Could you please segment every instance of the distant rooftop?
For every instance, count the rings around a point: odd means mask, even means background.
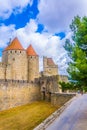
[[[47,58],[47,64],[51,66],[55,65],[55,64],[52,58]]]

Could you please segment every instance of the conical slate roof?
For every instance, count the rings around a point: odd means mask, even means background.
[[[5,48],[5,52],[7,50],[24,50],[24,49],[19,41],[17,37],[15,38],[14,38],[12,42]]]
[[[27,50],[27,55],[30,56],[37,56],[37,54],[31,44],[30,45],[27,49],[26,52]]]

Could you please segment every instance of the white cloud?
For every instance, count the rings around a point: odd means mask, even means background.
[[[29,23],[28,22],[24,28],[19,28],[21,29],[16,30],[17,35],[19,38],[21,42],[25,48],[28,47],[29,44],[31,44],[36,48],[37,52],[39,52],[40,55],[45,55],[46,57],[46,55],[51,57],[55,57],[57,55],[58,47],[59,46],[58,43],[60,43],[60,37],[58,37],[46,32],[44,32],[41,34],[37,32],[35,31],[37,31],[37,27],[38,27],[36,22],[35,20],[31,20]]]
[[[28,22],[27,25],[23,28],[16,30],[17,35],[22,44],[26,49],[30,43],[31,44],[32,44],[38,54],[39,54],[40,58],[40,66],[41,64],[40,70],[42,70],[42,57],[45,56],[52,57],[54,60],[59,66],[59,70],[61,70],[58,72],[62,73],[61,72],[65,74],[66,72],[63,71],[66,69],[67,65],[66,64],[66,53],[63,47],[64,41],[65,40],[61,40],[60,37],[54,35],[50,33],[46,32],[41,33],[41,34],[36,32],[37,28],[37,24],[35,20],[31,20],[29,24]],[[63,54],[63,59],[61,60],[60,56],[61,58]],[[67,36],[68,38],[70,35],[68,37],[68,33]],[[61,64],[63,65],[60,65]]]
[[[6,46],[10,39],[10,38],[14,37],[11,35],[14,34],[15,30],[15,25],[11,25],[7,26],[4,25],[0,26],[0,48],[6,47]]]
[[[42,67],[42,63],[41,60],[43,55],[45,56],[52,57],[59,66],[59,72],[64,74],[66,73],[65,71],[67,67],[67,55],[63,47],[64,43],[66,38],[71,38],[71,32],[66,33],[66,37],[65,38],[61,40],[60,37],[54,35],[54,33],[62,31],[66,31],[74,16],[78,15],[82,16],[87,15],[87,9],[86,4],[87,6],[87,0],[72,0],[67,2],[67,0],[60,0],[62,1],[54,0],[39,0],[39,2],[38,6],[39,12],[38,17],[37,15],[37,21],[34,20],[30,20],[30,22],[26,24],[26,26],[22,28],[15,30],[15,25],[11,25],[7,26],[3,25],[0,26],[0,48],[2,48],[6,46],[9,39],[14,37],[17,36],[24,47],[27,48],[29,44],[32,44],[37,52],[40,56],[40,62]],[[34,0],[2,0],[4,1],[0,1],[0,17],[4,19],[9,17],[12,13],[20,13],[28,4],[32,5],[33,1]],[[49,32],[47,32],[43,31],[41,34],[37,32],[36,31],[38,27],[37,22],[44,24],[46,30],[47,28]]]
[[[0,57],[0,63],[2,61],[2,57]]]
[[[71,22],[71,21],[73,18],[73,17],[77,15],[82,16],[87,15],[87,0],[69,0],[71,1],[63,0],[59,0],[61,1],[55,0],[39,0],[39,2],[38,6],[39,12],[38,17],[37,17],[39,22],[43,24],[47,27],[49,31],[54,32],[65,31],[68,27]]]
[[[43,31],[40,35],[40,33],[36,32],[38,27],[37,22],[34,20],[30,20],[30,22],[26,24],[27,25],[23,28],[22,28],[15,30],[15,26],[13,25],[8,26],[2,25],[0,28],[0,48],[5,47],[10,38],[14,38],[16,35],[25,49],[26,48],[30,45],[28,44],[32,44],[35,49],[37,53],[40,57],[40,66],[41,64],[40,70],[42,70],[42,57],[45,56],[52,57],[54,60],[59,66],[60,74],[66,67],[66,62],[65,64],[66,58],[64,53],[65,53],[63,46],[63,43],[64,41],[60,39],[61,38],[50,33],[44,32]],[[63,55],[63,59],[61,60],[62,55]],[[62,66],[60,65],[61,63],[62,65]]]
[[[33,1],[34,0],[2,0],[4,1],[0,1],[0,17],[4,19],[9,18],[9,16],[13,13],[17,13],[22,12],[23,8],[25,8],[28,4],[32,5]]]

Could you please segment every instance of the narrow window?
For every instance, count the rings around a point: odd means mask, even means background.
[[[13,61],[15,61],[15,58],[13,58]]]

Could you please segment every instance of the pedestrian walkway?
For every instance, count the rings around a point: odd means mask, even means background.
[[[77,97],[79,98],[75,98],[77,99],[73,101],[64,111],[52,124],[48,126],[49,127],[45,129],[48,130],[87,130],[87,94],[82,95]]]

